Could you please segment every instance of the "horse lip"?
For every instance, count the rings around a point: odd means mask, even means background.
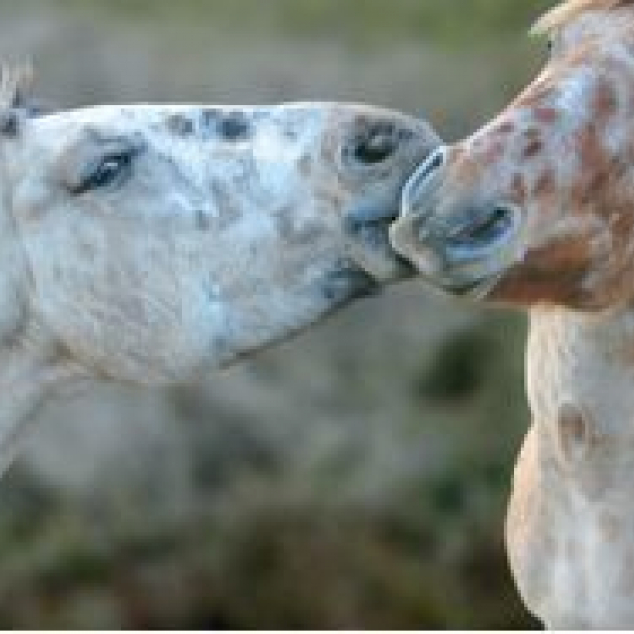
[[[354,247],[352,251],[357,253],[356,259],[359,266],[364,270],[379,284],[390,283],[416,276],[415,266],[392,246],[390,239],[390,232],[393,221],[398,219],[398,210],[387,206],[380,210],[376,208],[365,209],[346,215],[344,223],[344,229]]]
[[[378,219],[359,222],[353,219],[346,219],[346,230],[354,239],[373,249],[382,248],[386,245],[390,245],[388,236],[390,224],[392,219],[387,218],[383,219],[377,218]]]
[[[390,233],[391,241],[398,253],[407,260],[428,283],[452,295],[463,296],[479,299],[485,296],[498,281],[505,268],[501,261],[505,262],[511,257],[515,242],[511,239],[498,243],[489,249],[466,249],[462,250],[448,248],[447,234],[451,232],[446,225],[442,227],[429,221],[425,225],[423,240],[420,235],[421,231],[418,226],[419,218],[414,216],[399,219],[393,226]],[[498,248],[505,252],[499,257]]]
[[[393,252],[389,240],[389,233],[391,225],[399,217],[399,213],[395,206],[381,206],[359,207],[344,215],[344,230],[352,239],[374,250],[383,250],[387,247],[388,251]]]
[[[391,205],[361,205],[354,208],[345,214],[345,222],[346,228],[349,232],[354,233],[367,226],[379,226],[388,225],[399,217],[399,211]]]
[[[374,295],[380,290],[379,282],[369,273],[362,268],[358,266],[352,261],[346,259],[340,263],[339,267],[329,273],[323,283],[323,292],[325,297],[331,302],[337,304],[367,297]]]

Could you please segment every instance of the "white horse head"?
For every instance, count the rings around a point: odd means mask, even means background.
[[[390,248],[386,229],[397,214],[402,185],[439,140],[426,124],[398,114],[362,106],[327,104],[299,104],[273,107],[103,106],[30,117],[24,109],[5,107],[0,122],[0,358],[11,371],[1,387],[19,394],[17,374],[30,382],[29,393],[40,383],[55,383],[60,377],[95,376],[146,384],[184,382],[301,329],[345,303],[407,273],[408,269]],[[30,359],[22,371],[12,357]]]

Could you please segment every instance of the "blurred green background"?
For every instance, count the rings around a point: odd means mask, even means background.
[[[210,379],[203,387],[145,391],[97,384],[87,393],[57,400],[44,410],[32,444],[0,484],[0,627],[9,627],[446,628],[510,628],[536,625],[518,601],[503,550],[503,521],[514,459],[528,420],[523,388],[524,317],[506,312],[478,310],[453,302],[412,281],[355,305],[302,336]],[[545,43],[525,35],[533,19],[553,2],[540,0],[149,0],[0,0],[0,54],[10,59],[32,58],[38,72],[37,95],[61,107],[107,102],[257,103],[312,99],[369,102],[427,116],[446,139],[460,138],[496,112],[524,85],[544,60]]]

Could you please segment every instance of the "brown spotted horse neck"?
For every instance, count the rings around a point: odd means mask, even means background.
[[[403,195],[403,215],[391,230],[392,244],[435,284],[453,293],[530,309],[531,326],[527,354],[527,385],[533,420],[517,464],[507,520],[506,540],[513,574],[526,605],[551,628],[634,628],[634,2],[630,0],[569,0],[545,16],[535,28],[550,33],[552,54],[541,75],[512,103],[471,138],[440,149],[413,175]]]

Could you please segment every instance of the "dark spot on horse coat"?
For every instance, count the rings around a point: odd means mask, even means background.
[[[524,138],[528,141],[534,141],[540,139],[542,135],[542,133],[540,129],[532,127],[528,127],[523,133]]]
[[[19,130],[19,115],[14,110],[11,110],[0,113],[0,134],[6,137],[13,138],[17,137]]]
[[[519,204],[523,204],[525,200],[526,196],[526,187],[523,175],[520,173],[516,173],[513,178],[511,189],[516,202]]]
[[[180,113],[176,113],[169,116],[167,120],[167,126],[170,133],[180,137],[184,137],[191,136],[194,132],[195,128],[193,120],[185,115]]]
[[[618,107],[618,98],[614,87],[611,82],[604,78],[598,82],[592,102],[592,109],[595,121],[599,123],[607,121],[616,111]]]
[[[202,110],[200,125],[203,139],[215,138],[217,135],[218,120],[223,116],[223,111],[219,108],[210,107]]]
[[[227,141],[238,141],[245,140],[250,136],[251,128],[250,121],[245,113],[238,111],[226,112],[219,108],[205,108],[202,112],[202,124],[203,134],[206,138],[219,137]]]
[[[201,209],[197,209],[195,213],[196,221],[196,226],[199,231],[208,231],[210,227],[210,220],[205,210]]]
[[[219,123],[218,132],[225,140],[232,141],[244,140],[244,139],[248,138],[250,131],[250,126],[249,122],[244,114],[240,112],[232,112],[220,119]]]
[[[202,126],[206,128],[213,127],[215,128],[216,123],[221,116],[222,116],[223,112],[220,108],[209,107],[202,110]]]
[[[563,457],[566,462],[572,462],[582,457],[588,448],[591,441],[589,421],[585,413],[582,408],[574,404],[568,403],[563,403],[559,408],[557,420],[558,428],[558,437],[560,449]]]
[[[502,123],[494,130],[494,134],[498,134],[503,135],[511,134],[515,129],[515,123],[511,121],[507,121]]]
[[[285,243],[295,245],[314,244],[324,231],[322,224],[314,221],[304,221],[296,219],[296,211],[293,205],[280,208],[275,214],[276,225],[280,236]]]
[[[530,141],[524,149],[523,153],[523,157],[528,159],[533,157],[540,153],[543,147],[542,140],[536,139],[531,141]]]
[[[291,120],[287,123],[283,123],[282,130],[284,135],[288,140],[292,141],[296,141],[299,136],[299,131],[296,122]]]
[[[543,106],[539,106],[533,109],[533,113],[535,120],[541,124],[546,124],[546,125],[555,123],[559,118],[559,113],[557,109],[551,107]]]
[[[298,163],[298,168],[301,175],[306,178],[310,177],[312,171],[313,165],[312,157],[308,154],[304,154],[300,159]]]
[[[211,190],[212,198],[219,212],[218,223],[218,228],[223,229],[232,225],[239,221],[243,214],[241,207],[236,201],[234,189],[219,179],[214,179],[211,184]]]
[[[490,165],[494,163],[504,155],[506,148],[502,142],[494,141],[484,149],[481,152],[480,156],[478,157],[480,162],[485,166]]]
[[[534,197],[547,196],[554,194],[556,190],[556,182],[553,170],[547,168],[538,178],[532,192]]]
[[[78,247],[80,255],[88,260],[89,262],[93,262],[96,258],[97,254],[97,250],[94,244],[88,241],[80,241]]]
[[[581,208],[593,200],[603,188],[611,175],[611,164],[605,148],[602,144],[600,134],[595,125],[588,125],[579,132],[575,140],[577,153],[581,162],[580,176],[572,186],[572,198],[577,208]]]

